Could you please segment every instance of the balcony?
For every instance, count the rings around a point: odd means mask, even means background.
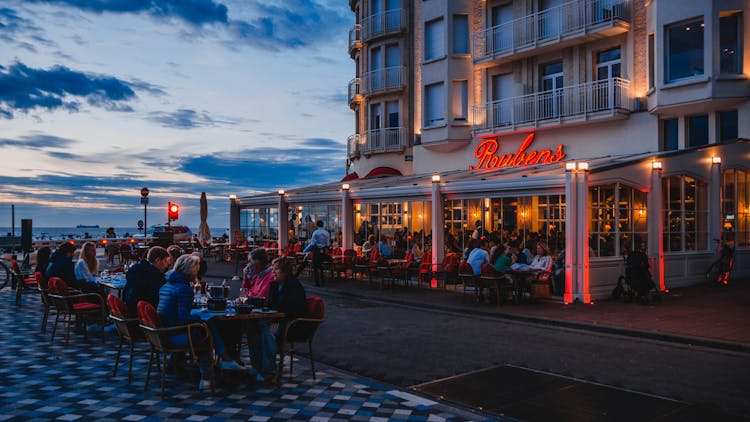
[[[623,33],[629,29],[631,0],[574,0],[574,1],[539,12],[472,34],[472,59],[475,64],[486,63],[492,65],[500,64],[530,56],[541,54],[568,46]]]
[[[387,68],[374,70],[361,75],[361,93],[364,95],[372,95],[381,92],[402,89],[405,87],[406,79],[406,68],[401,66]]]
[[[613,78],[606,80],[594,81],[578,85],[505,99],[473,107],[473,135],[485,133],[506,133],[535,128],[557,125],[571,125],[591,121],[626,117],[632,109],[633,101],[630,90],[630,81],[619,78]]]
[[[394,9],[382,13],[374,14],[365,18],[362,24],[362,41],[366,42],[380,36],[397,33],[405,30],[406,18],[405,9]]]
[[[360,146],[361,134],[355,134],[348,137],[347,142],[347,157],[350,159],[355,159],[360,157]]]
[[[352,58],[355,52],[362,48],[361,28],[361,24],[356,24],[349,30],[349,53]]]
[[[361,78],[354,78],[349,82],[348,87],[348,96],[349,106],[353,109],[356,104],[362,101],[361,88]]]
[[[406,148],[408,132],[406,128],[381,128],[367,131],[361,138],[360,147],[362,154],[367,155],[376,153],[395,152],[401,152]]]

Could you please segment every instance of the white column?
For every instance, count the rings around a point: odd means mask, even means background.
[[[708,190],[708,238],[709,242],[708,247],[712,248],[714,245],[713,239],[721,239],[721,233],[722,220],[721,209],[721,162],[719,157],[713,157],[710,172],[710,178]]]
[[[586,303],[590,303],[589,276],[589,227],[588,214],[589,210],[588,203],[588,170],[580,168],[582,163],[578,163],[579,167],[576,177],[577,181],[576,222],[576,246],[577,254],[576,258],[577,266],[576,270],[577,276],[573,299]]]
[[[652,263],[653,278],[660,291],[666,290],[664,278],[663,227],[663,205],[661,167],[661,162],[652,164],[652,168],[650,184],[650,191],[648,195],[647,223],[648,229],[648,252],[649,258]]]
[[[280,257],[285,248],[288,242],[288,206],[285,200],[285,196],[283,191],[279,191],[278,212],[278,253]]]
[[[439,266],[443,259],[445,246],[444,241],[443,203],[442,196],[440,190],[439,175],[435,181],[435,176],[433,176],[432,189],[432,200],[431,204],[432,218],[432,268],[433,274],[436,274]]]
[[[230,225],[229,242],[232,243],[236,243],[235,238],[235,232],[240,231],[240,216],[239,203],[237,198],[233,195],[230,196],[229,211],[230,216],[229,221]]]
[[[564,303],[573,303],[573,292],[576,285],[577,273],[577,217],[577,197],[576,174],[575,169],[566,170],[565,196],[566,194],[566,215],[565,238],[565,284]]]
[[[342,236],[342,250],[352,249],[352,242],[354,226],[353,225],[353,208],[349,193],[349,188],[346,184],[342,189],[342,214],[341,218]]]

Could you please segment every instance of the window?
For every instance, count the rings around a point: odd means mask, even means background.
[[[452,108],[452,112],[454,120],[459,121],[466,121],[468,112],[468,81],[464,80],[460,80],[456,81],[453,81]]]
[[[673,25],[666,29],[666,40],[667,46],[666,50],[665,69],[665,78],[667,82],[671,82],[681,79],[704,74],[704,24],[702,19],[689,22]]]
[[[469,54],[469,34],[468,15],[453,15],[453,54]]]
[[[647,240],[648,233],[647,220],[647,194],[641,191],[619,183],[592,187],[589,191],[591,207],[591,214],[589,245],[593,255],[601,257],[622,255],[624,250],[634,250]]]
[[[662,134],[661,145],[661,151],[670,151],[678,149],[678,118],[673,119],[665,119],[661,121],[661,130]]]
[[[425,127],[434,126],[444,123],[445,114],[444,99],[444,83],[437,83],[425,86],[425,105],[426,109],[425,116]]]
[[[399,105],[398,101],[386,102],[387,118],[386,125],[390,128],[394,128],[399,127]]]
[[[655,85],[655,79],[654,75],[655,71],[655,53],[654,34],[649,34],[648,39],[648,66],[649,88],[653,89]]]
[[[734,14],[720,17],[720,73],[725,74],[737,74],[742,73],[742,50],[740,45],[741,33],[741,14]]]
[[[664,217],[663,238],[664,252],[675,252],[701,250],[707,249],[707,198],[705,186],[695,179],[687,176],[672,176],[663,179],[663,202],[664,206],[663,213]]]
[[[708,144],[708,115],[701,115],[697,116],[692,116],[687,118],[687,140],[688,146],[699,146]]]
[[[442,19],[438,19],[426,23],[425,32],[425,46],[424,59],[427,60],[435,59],[445,55],[444,42],[444,27]]]
[[[720,112],[717,114],[718,120],[719,135],[718,137],[720,142],[730,141],[738,138],[738,110],[732,110],[730,111]]]
[[[240,210],[240,230],[244,232],[245,237],[251,237],[257,240],[267,240],[271,239],[276,240],[278,232],[278,208],[244,208]]]
[[[736,247],[750,247],[750,180],[748,172],[740,169],[727,169],[722,172],[722,238],[726,240],[730,240],[734,241]]]

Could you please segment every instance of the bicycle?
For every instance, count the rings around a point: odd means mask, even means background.
[[[733,264],[735,252],[734,250],[728,242],[724,242],[719,239],[714,239],[719,245],[718,249],[720,256],[714,261],[710,265],[706,273],[706,281],[711,283],[715,282],[726,285],[728,284],[728,280]]]
[[[0,290],[1,290],[13,282],[15,275],[10,266],[0,259]]]

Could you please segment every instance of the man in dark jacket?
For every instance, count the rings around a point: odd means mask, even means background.
[[[75,265],[72,260],[75,252],[75,246],[69,243],[63,243],[50,257],[50,262],[47,267],[46,272],[47,278],[54,277],[59,277],[70,287],[81,290],[85,285],[85,281],[77,282],[74,271]]]
[[[124,300],[131,316],[137,316],[137,304],[139,300],[144,300],[152,304],[155,308],[158,307],[159,297],[159,291],[165,282],[164,272],[168,269],[171,258],[167,250],[162,247],[156,246],[150,249],[146,259],[141,260],[130,268],[126,274],[126,284],[124,290]]]

